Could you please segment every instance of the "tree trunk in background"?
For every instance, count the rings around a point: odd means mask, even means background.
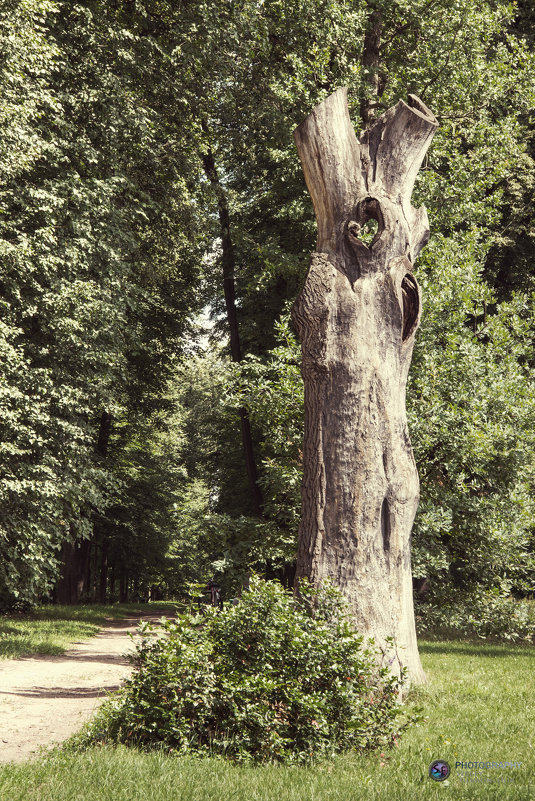
[[[120,603],[128,603],[128,573],[122,572],[120,577],[120,581],[119,598]]]
[[[105,604],[107,600],[108,560],[108,542],[105,522],[105,518],[99,514],[95,514],[93,518],[93,541],[99,553],[98,596],[100,604]],[[96,447],[96,452],[103,459],[107,459],[112,423],[112,415],[104,409],[101,415],[98,435]]]
[[[86,592],[89,596],[93,595],[91,576],[92,556],[92,546],[98,538],[104,536],[95,518],[93,525],[93,536],[91,540],[85,540],[75,543],[64,543],[62,550],[62,573],[55,590],[55,598],[58,603],[69,604],[78,603],[82,594]],[[96,447],[96,452],[104,458],[107,454],[108,446],[111,429],[112,415],[103,410],[101,416]],[[100,596],[102,603],[102,595],[101,591]]]
[[[107,455],[110,435],[111,433],[112,416],[108,411],[103,411],[100,418],[99,430],[96,448],[97,453],[104,457]]]
[[[88,561],[90,554],[90,540],[84,540],[80,543],[75,543],[65,542],[62,548],[62,575],[56,586],[55,599],[59,604],[74,604],[78,603],[82,594],[86,588],[86,579],[87,575]]]
[[[99,601],[101,604],[105,604],[107,600],[108,569],[108,545],[106,541],[103,541],[101,547],[101,555],[99,577]]]
[[[223,286],[227,319],[229,327],[230,345],[232,361],[238,363],[242,358],[235,294],[235,264],[234,249],[230,231],[230,215],[226,196],[219,178],[212,149],[208,148],[207,152],[203,157],[203,164],[205,172],[217,196],[222,252]],[[242,407],[239,412],[241,435],[245,464],[254,512],[260,516],[262,512],[263,498],[259,484],[249,416],[246,408]],[[208,133],[207,127],[203,126],[205,133]]]
[[[389,110],[357,141],[349,116],[346,89],[339,89],[313,110],[294,135],[317,218],[318,242],[304,287],[295,304],[292,315],[302,343],[305,404],[304,471],[296,582],[305,575],[317,584],[328,577],[345,593],[358,631],[374,638],[391,668],[396,674],[406,665],[411,682],[425,681],[417,649],[412,592],[410,534],[419,499],[419,484],[406,421],[405,390],[421,305],[419,288],[412,271],[413,261],[430,236],[426,208],[413,209],[410,200],[415,178],[437,126],[436,118],[415,95]],[[377,232],[369,245],[362,238],[367,221],[376,220]]]
[[[110,602],[113,603],[115,602],[115,586],[116,582],[115,577],[115,563],[112,562],[110,573],[109,592]]]

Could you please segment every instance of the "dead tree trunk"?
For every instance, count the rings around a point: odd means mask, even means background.
[[[302,343],[305,404],[304,472],[296,581],[306,575],[316,584],[328,577],[342,590],[349,603],[355,623],[362,634],[373,637],[395,673],[406,665],[411,682],[425,680],[417,649],[412,594],[410,534],[419,499],[419,484],[406,421],[405,390],[421,305],[419,286],[412,272],[413,261],[430,236],[426,208],[414,209],[410,202],[414,181],[437,126],[435,117],[416,96],[409,95],[408,104],[400,101],[357,140],[348,114],[346,89],[339,89],[314,109],[294,134],[318,222],[318,242],[304,287],[293,308],[293,318]],[[377,230],[371,243],[365,241],[366,222],[375,221]]]

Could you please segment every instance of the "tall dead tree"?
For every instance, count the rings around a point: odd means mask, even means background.
[[[316,584],[328,577],[345,593],[356,625],[365,636],[373,636],[395,673],[406,665],[411,682],[425,680],[417,648],[413,608],[410,545],[411,530],[419,499],[419,482],[408,431],[405,406],[406,383],[421,306],[420,289],[412,271],[414,260],[430,236],[426,208],[415,209],[410,202],[414,181],[438,124],[432,112],[414,95],[390,109],[357,141],[348,113],[346,89],[339,89],[316,107],[294,134],[317,220],[318,240],[303,290],[294,305],[293,317],[302,345],[305,398],[304,473],[296,581],[306,575]],[[369,244],[363,235],[371,220],[377,231]]]

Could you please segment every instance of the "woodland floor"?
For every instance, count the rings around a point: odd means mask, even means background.
[[[41,655],[0,662],[0,762],[22,761],[35,756],[44,748],[48,748],[66,739],[78,730],[90,717],[109,692],[116,690],[131,668],[127,654],[133,652],[134,644],[128,633],[135,633],[140,619],[156,622],[162,617],[161,613],[150,615],[133,615],[125,619],[111,622],[90,640],[76,643],[61,656]]]

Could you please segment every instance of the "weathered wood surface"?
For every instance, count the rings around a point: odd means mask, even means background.
[[[420,289],[412,271],[414,260],[430,236],[426,208],[415,209],[410,203],[414,181],[437,126],[436,118],[415,95],[391,108],[357,141],[348,113],[346,89],[339,89],[313,110],[294,135],[317,218],[318,242],[303,289],[294,306],[293,317],[302,345],[305,400],[304,475],[296,581],[307,575],[315,584],[328,577],[341,588],[349,602],[356,625],[365,636],[373,636],[395,673],[406,665],[412,683],[425,680],[417,648],[413,608],[410,545],[411,530],[419,499],[419,483],[406,420],[405,389],[421,307]],[[358,237],[368,220],[377,221],[377,232],[369,245]]]

